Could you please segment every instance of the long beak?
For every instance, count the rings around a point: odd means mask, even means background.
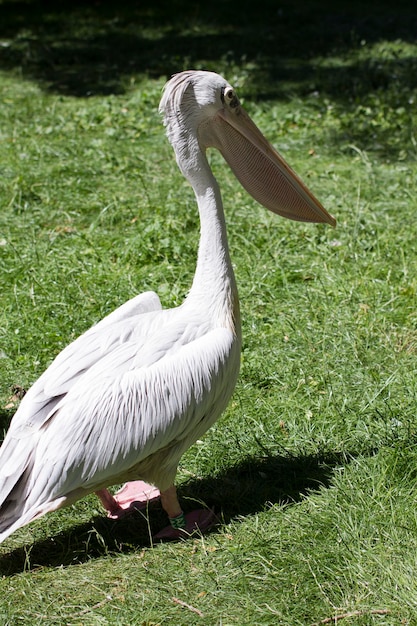
[[[264,136],[240,105],[235,110],[228,109],[220,110],[210,126],[210,145],[219,149],[235,175],[242,185],[254,199],[273,212],[293,220],[309,222],[324,222],[335,226],[336,220],[326,210]]]

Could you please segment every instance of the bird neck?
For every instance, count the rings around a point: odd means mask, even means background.
[[[182,168],[184,174],[191,184],[195,193],[198,205],[200,218],[200,240],[199,244],[197,266],[191,290],[187,299],[191,300],[197,299],[203,302],[214,323],[230,327],[240,335],[240,325],[239,306],[237,288],[229,252],[224,211],[219,187],[207,161],[205,154],[200,150],[198,162],[194,161],[193,166],[188,169]]]

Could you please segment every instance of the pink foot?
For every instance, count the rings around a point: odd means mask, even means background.
[[[144,509],[148,503],[157,499],[160,497],[160,493],[157,488],[142,481],[133,481],[125,484],[114,496],[115,499],[121,508],[126,509],[130,508],[134,504],[139,505],[135,508],[140,508],[140,503]]]
[[[195,534],[202,534],[215,524],[216,518],[213,510],[209,509],[198,509],[186,514],[185,516],[186,522],[186,527],[183,529],[175,529],[171,526],[167,526],[155,535],[153,539],[160,540],[175,540],[181,538],[187,538]]]
[[[148,504],[158,499],[161,494],[158,489],[142,481],[134,481],[126,483],[113,497],[107,490],[100,490],[97,494],[106,510],[109,518],[114,519],[119,519],[136,510],[146,508]]]

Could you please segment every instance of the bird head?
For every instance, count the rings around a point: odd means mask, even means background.
[[[273,212],[290,219],[309,222],[325,222],[334,226],[336,222],[281,156],[264,136],[243,108],[234,89],[224,78],[213,72],[197,71],[188,71],[177,74],[166,84],[160,105],[160,111],[163,115],[168,137],[177,153],[177,160],[180,166],[182,159],[210,147],[216,147],[221,153],[242,185],[254,199]]]

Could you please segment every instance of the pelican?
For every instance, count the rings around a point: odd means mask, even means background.
[[[238,295],[228,247],[225,220],[219,188],[206,157],[206,149],[212,147],[219,150],[240,182],[253,198],[273,212],[294,220],[335,224],[335,220],[323,207],[266,139],[242,107],[234,89],[224,78],[212,72],[186,71],[173,76],[165,86],[160,105],[168,138],[174,150],[179,168],[194,190],[198,206],[201,227],[196,270],[190,291],[182,304],[174,309],[163,309],[156,293],[146,292],[131,299],[88,330],[62,351],[26,394],[12,420],[0,451],[0,541],[40,516],[73,503],[89,493],[96,492],[111,517],[120,517],[124,511],[159,498],[171,524],[156,537],[167,538],[184,536],[197,528],[203,531],[213,522],[209,511],[202,509],[183,514],[174,483],[179,462],[184,452],[212,426],[228,404],[238,376],[241,346],[241,330]],[[121,483],[127,483],[113,496],[106,488]]]

